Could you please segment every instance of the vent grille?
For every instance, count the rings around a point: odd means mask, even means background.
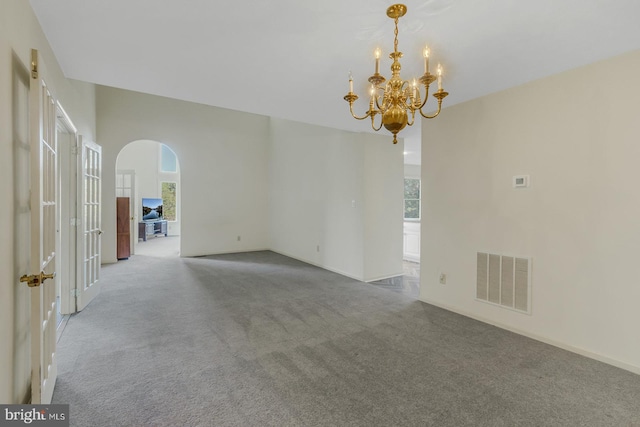
[[[508,256],[477,252],[477,275],[476,298],[481,301],[529,314],[531,313],[531,258]]]

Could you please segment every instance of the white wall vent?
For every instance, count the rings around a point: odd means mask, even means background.
[[[477,252],[477,274],[476,299],[485,302],[529,314],[531,313],[531,258],[500,255]]]

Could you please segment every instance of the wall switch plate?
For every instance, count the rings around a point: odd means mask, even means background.
[[[440,284],[446,284],[447,277],[445,273],[440,273],[440,275],[439,280]]]

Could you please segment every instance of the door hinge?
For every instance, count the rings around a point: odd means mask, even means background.
[[[77,218],[70,218],[70,226],[77,226],[79,225],[78,222]]]
[[[77,289],[71,289],[71,296],[76,298],[79,297],[79,290]]]
[[[36,49],[32,49],[31,52],[31,75],[33,79],[38,79],[38,52]]]
[[[77,146],[72,146],[71,149],[71,154],[76,155],[78,155],[80,151],[79,147]]]

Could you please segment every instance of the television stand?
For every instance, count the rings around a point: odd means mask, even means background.
[[[138,235],[138,239],[142,239],[143,241],[147,241],[147,237],[153,235],[161,235],[168,236],[168,222],[165,220],[155,220],[151,221],[145,221],[139,222]]]

